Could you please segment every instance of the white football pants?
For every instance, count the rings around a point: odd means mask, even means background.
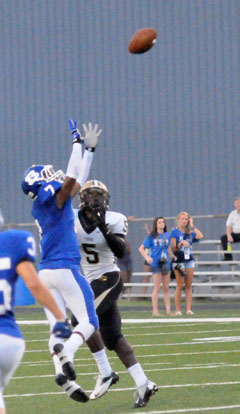
[[[66,316],[66,306],[74,314],[79,322],[78,327],[83,334],[86,340],[91,336],[96,328],[98,328],[98,317],[97,317],[94,305],[94,296],[91,287],[87,281],[83,276],[79,276],[80,272],[73,271],[70,269],[44,269],[39,271],[39,276],[44,283],[48,286],[58,305]],[[50,326],[51,331],[56,321],[56,320],[51,312],[44,308]],[[51,335],[49,342],[50,353],[53,353],[53,346],[62,340]]]
[[[4,402],[2,396],[2,392],[7,384],[8,384],[14,373],[18,367],[22,359],[24,353],[25,347],[25,343],[23,339],[2,334],[0,334],[0,408],[5,408]]]

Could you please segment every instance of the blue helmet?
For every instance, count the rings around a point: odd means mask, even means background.
[[[52,165],[33,165],[25,171],[22,181],[22,186],[23,192],[33,199],[37,198],[38,191],[40,187],[43,183],[52,181],[54,180],[63,183],[65,176],[62,170],[59,170],[55,172]]]

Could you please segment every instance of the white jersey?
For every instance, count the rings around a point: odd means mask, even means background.
[[[89,283],[96,279],[100,278],[104,273],[116,271],[120,271],[119,267],[117,266],[115,257],[98,227],[92,232],[88,234],[83,228],[79,220],[76,212],[75,226],[76,230],[81,253],[81,264],[83,272]],[[128,224],[127,219],[123,214],[110,211],[106,211],[106,221],[112,233],[119,234],[125,236],[127,233]]]

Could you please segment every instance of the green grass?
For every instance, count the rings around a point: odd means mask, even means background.
[[[200,409],[195,412],[236,414],[240,412],[240,365],[239,361],[240,351],[239,343],[240,335],[240,323],[233,322],[223,323],[210,322],[198,323],[192,318],[190,323],[171,322],[171,317],[168,323],[123,324],[123,332],[133,347],[138,360],[151,380],[155,381],[159,386],[159,391],[150,401],[147,407],[136,410],[132,408],[135,385],[132,379],[114,353],[108,353],[112,367],[120,374],[120,382],[111,388],[109,392],[101,399],[82,404],[73,401],[62,392],[60,388],[55,385],[54,378],[54,369],[48,350],[48,325],[20,325],[26,340],[26,350],[23,361],[4,393],[8,414],[44,414],[48,413],[59,414],[81,413],[96,414],[125,414],[133,412],[150,412],[159,413],[178,412],[191,413],[190,409]],[[94,388],[97,371],[96,364],[86,346],[82,346],[76,354],[75,363],[78,376],[77,380],[88,393]],[[125,300],[121,302],[123,318],[151,318],[151,306],[148,310],[140,311],[139,306],[148,306],[150,303],[129,302]],[[224,317],[239,316],[237,309],[208,309],[204,303],[202,309],[198,309],[196,317]],[[45,319],[42,311],[37,311],[33,308],[26,313],[17,312],[17,319]],[[215,342],[206,338],[223,337],[222,342]],[[227,407],[208,411],[199,410],[208,407]],[[228,337],[238,337],[231,341],[227,341]],[[133,306],[133,310],[128,310],[129,306]],[[227,408],[235,405],[239,406],[235,408]]]

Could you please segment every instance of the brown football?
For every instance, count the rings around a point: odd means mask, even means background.
[[[141,54],[146,52],[151,49],[154,44],[156,43],[157,37],[157,32],[155,29],[151,28],[143,28],[139,30],[130,38],[128,49],[130,53],[135,54]]]

